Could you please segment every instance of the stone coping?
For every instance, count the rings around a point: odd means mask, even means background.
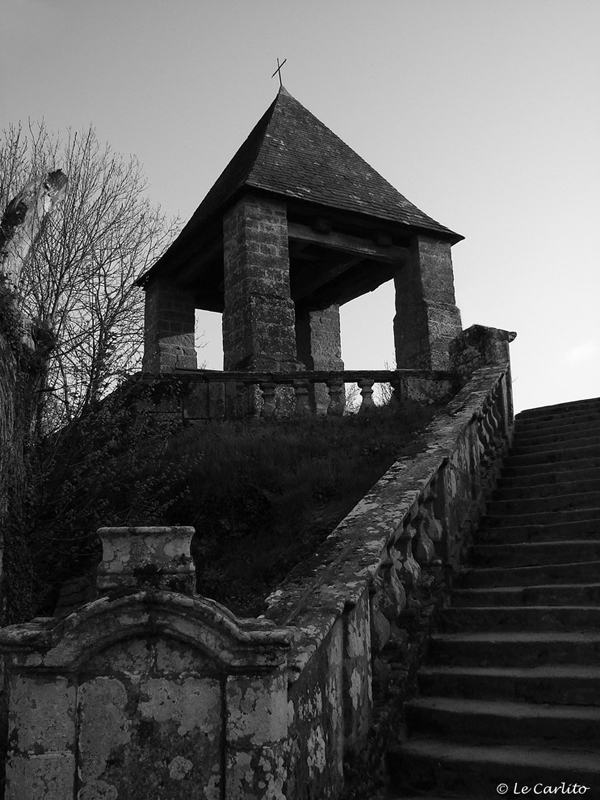
[[[387,370],[329,370],[265,371],[228,371],[176,368],[173,374],[179,377],[191,378],[200,381],[233,381],[247,383],[272,382],[284,384],[290,383],[296,380],[307,380],[311,382],[317,382],[340,381],[346,383],[358,382],[363,379],[369,379],[375,382],[392,382],[407,377],[434,380],[456,380],[456,374],[450,371],[434,370],[403,369]]]
[[[88,603],[64,619],[50,618],[37,618],[28,623],[16,624],[0,629],[0,652],[9,655],[14,665],[26,670],[30,668],[39,671],[75,672],[92,656],[119,641],[135,637],[162,634],[196,647],[220,663],[226,671],[249,670],[259,672],[272,669],[284,663],[291,644],[292,635],[290,629],[283,629],[267,619],[240,619],[218,602],[200,596],[190,597],[177,592],[144,590],[114,595],[106,595]]]

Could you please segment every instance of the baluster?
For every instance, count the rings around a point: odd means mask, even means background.
[[[263,405],[261,415],[261,417],[266,419],[273,418],[275,414],[275,408],[276,404],[275,395],[276,384],[273,382],[260,382],[259,386],[262,392]]]
[[[412,592],[417,586],[421,578],[421,568],[413,554],[413,539],[417,533],[416,529],[411,521],[407,520],[402,531],[395,542],[395,548],[398,554],[397,559],[397,572],[407,592],[412,594]]]
[[[295,414],[304,416],[312,413],[311,412],[309,401],[309,380],[294,380],[293,383],[296,399]]]
[[[360,414],[368,411],[375,407],[373,399],[373,390],[374,380],[368,379],[362,379],[356,382],[361,391],[362,401],[359,411]]]
[[[327,385],[329,392],[329,404],[327,410],[327,416],[341,416],[343,415],[345,403],[343,398],[344,386],[343,380],[339,378],[331,378],[327,381]]]

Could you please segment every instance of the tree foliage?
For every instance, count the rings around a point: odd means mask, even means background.
[[[27,318],[51,331],[55,342],[48,360],[45,381],[38,408],[39,433],[47,433],[75,419],[115,387],[121,378],[139,367],[143,342],[143,294],[133,281],[157,259],[175,235],[179,222],[167,220],[160,207],[152,205],[146,195],[147,186],[140,164],[134,156],[125,158],[99,142],[93,127],[81,132],[68,131],[64,138],[49,132],[43,123],[29,124],[27,130],[20,126],[8,127],[0,141],[0,207],[4,209],[12,197],[33,177],[58,168],[68,175],[69,185],[65,199],[47,220],[41,235],[22,269],[17,292],[18,302]]]

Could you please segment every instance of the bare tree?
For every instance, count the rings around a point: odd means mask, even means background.
[[[16,288],[19,303],[26,315],[51,331],[55,343],[48,360],[45,391],[40,393],[42,430],[49,431],[84,413],[87,408],[116,386],[119,380],[139,367],[143,337],[143,295],[133,281],[159,257],[176,233],[178,221],[167,221],[159,206],[152,206],[146,195],[147,185],[136,157],[125,158],[99,142],[93,128],[80,132],[68,131],[64,139],[49,133],[44,124],[29,124],[28,130],[16,126],[4,131],[0,144],[0,207],[4,207],[17,190],[36,176],[59,168],[69,176],[69,188],[63,201],[48,221],[22,268]]]

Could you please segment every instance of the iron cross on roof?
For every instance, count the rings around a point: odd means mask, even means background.
[[[280,85],[280,86],[284,85],[282,84],[281,73],[281,69],[285,63],[286,63],[287,59],[284,59],[284,60],[280,65],[279,60],[277,57],[277,62],[278,66],[274,73],[272,74],[271,78],[278,74]]]

